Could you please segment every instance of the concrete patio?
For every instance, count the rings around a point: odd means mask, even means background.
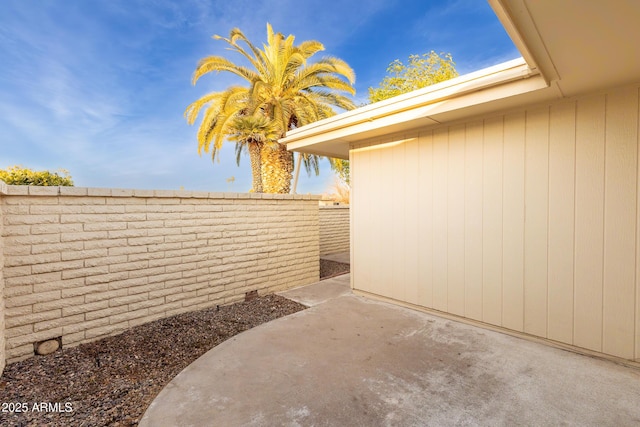
[[[349,274],[281,293],[311,308],[245,332],[214,348],[184,370],[158,395],[140,422],[140,426],[206,426],[210,425],[295,426],[303,425],[354,426],[537,425],[616,426],[640,424],[640,371],[605,361],[580,355],[499,333],[353,295],[349,288]]]

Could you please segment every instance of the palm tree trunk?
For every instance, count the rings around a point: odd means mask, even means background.
[[[286,150],[286,146],[280,144],[270,146],[265,144],[262,151],[262,166],[263,188],[266,193],[271,193],[288,194],[290,190],[293,168],[293,157],[292,153]]]
[[[275,147],[271,144],[265,144],[262,149],[261,157],[262,161],[262,178],[264,191],[267,193],[277,193],[278,185],[278,176],[279,174],[277,157]]]
[[[293,176],[293,153],[287,150],[285,144],[279,144],[278,154],[279,164],[282,171],[280,183],[279,193],[284,194],[289,194],[291,190],[291,183]]]
[[[258,193],[263,193],[263,181],[262,168],[261,155],[263,143],[252,141],[248,142],[248,148],[250,159],[252,174],[252,188],[253,192]]]

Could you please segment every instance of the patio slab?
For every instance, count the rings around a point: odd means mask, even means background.
[[[300,303],[308,307],[312,307],[326,302],[332,299],[343,296],[351,295],[350,282],[350,274],[344,274],[309,285],[277,293],[286,298]]]
[[[601,426],[638,425],[640,421],[640,371],[495,332],[353,295],[348,290],[348,274],[286,293],[287,297],[309,302],[312,307],[242,333],[214,348],[189,366],[170,382],[149,407],[139,426],[205,426],[209,425],[244,426],[302,425],[335,426],[552,425]]]

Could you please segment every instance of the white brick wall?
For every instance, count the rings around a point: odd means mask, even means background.
[[[349,206],[338,205],[338,206],[327,205],[319,207],[320,252],[320,256],[343,252],[349,252],[350,248],[350,221]]]
[[[33,355],[33,342],[62,336],[63,346],[75,345],[121,332],[127,328],[171,315],[242,300],[246,292],[254,290],[264,294],[318,281],[319,272],[319,219],[317,198],[308,196],[261,195],[251,194],[105,189],[66,187],[32,187],[4,186],[1,198],[4,250],[4,269],[0,269],[0,284],[4,278],[6,361],[13,362]]]

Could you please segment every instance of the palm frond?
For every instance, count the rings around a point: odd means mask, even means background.
[[[229,38],[226,38],[216,35],[212,37],[217,40],[222,40],[226,42],[231,46],[230,50],[237,52],[249,60],[252,65],[258,72],[258,74],[262,74],[264,71],[264,63],[261,59],[261,51],[254,46],[239,28],[233,28],[230,32]],[[252,54],[248,52],[238,43],[239,41],[244,43],[248,47]]]
[[[305,59],[310,57],[319,52],[325,50],[324,45],[318,41],[312,40],[307,41],[303,41],[297,46],[299,51],[303,55]]]
[[[335,57],[329,56],[325,56],[315,63],[317,64],[328,65],[333,69],[332,73],[344,76],[351,84],[355,83],[356,77],[354,70],[343,60]]]
[[[189,124],[194,124],[199,116],[204,116],[197,132],[198,153],[211,151],[214,161],[224,141],[235,141],[236,161],[239,165],[242,154],[248,151],[252,160],[252,171],[256,177],[255,169],[256,150],[283,149],[276,141],[289,129],[316,121],[334,115],[334,107],[346,110],[355,108],[352,100],[345,95],[356,93],[353,87],[356,75],[346,62],[334,57],[324,57],[310,64],[312,56],[325,49],[320,42],[312,40],[296,44],[294,35],[285,36],[273,30],[271,25],[267,23],[267,41],[260,50],[237,28],[231,29],[228,38],[215,35],[214,39],[226,42],[230,50],[239,54],[249,61],[250,66],[241,66],[221,56],[209,56],[199,61],[193,76],[194,85],[204,74],[226,72],[241,77],[247,82],[247,86],[233,86],[222,92],[209,93],[188,106],[184,114]],[[308,173],[319,173],[319,157],[304,155],[302,161]],[[291,167],[290,152],[285,156],[281,156],[288,164],[286,171]],[[254,186],[260,185],[254,179]]]
[[[302,164],[309,177],[313,171],[317,177],[319,174],[319,165],[321,157],[319,156],[306,153],[303,153],[301,157],[302,157]]]
[[[192,83],[194,86],[202,76],[211,72],[216,72],[227,71],[233,74],[237,75],[250,82],[257,77],[257,73],[249,68],[237,65],[223,57],[217,56],[210,56],[200,60],[192,77]]]
[[[188,106],[185,110],[184,115],[187,120],[188,124],[191,125],[195,122],[198,116],[201,109],[206,105],[215,102],[215,100],[219,98],[221,93],[219,92],[208,94],[197,100]]]
[[[229,130],[231,132],[227,139],[238,142],[243,144],[255,141],[263,143],[275,140],[279,137],[278,128],[273,121],[262,115],[257,116],[252,115],[248,116],[235,116]]]

